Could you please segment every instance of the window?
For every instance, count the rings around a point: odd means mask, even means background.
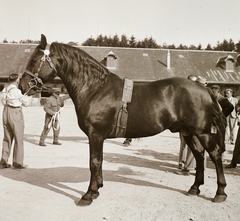
[[[226,72],[234,72],[234,65],[235,59],[230,55],[229,54],[225,60],[226,64]]]
[[[110,70],[114,72],[117,68],[117,57],[113,51],[110,51],[104,58],[106,61],[106,67]]]
[[[233,61],[231,60],[227,60],[226,63],[226,72],[234,72],[234,70]]]

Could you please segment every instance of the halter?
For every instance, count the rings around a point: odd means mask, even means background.
[[[37,76],[40,74],[38,74],[42,66],[44,61],[47,61],[52,69],[57,73],[56,67],[55,66],[51,60],[51,58],[49,56],[50,53],[49,48],[51,46],[47,45],[45,50],[40,49],[38,49],[44,53],[43,58],[42,56],[41,61],[36,73],[34,74],[31,72],[27,70],[24,71],[24,73],[29,75],[29,76],[33,77],[28,83],[29,88],[25,94],[26,96],[31,89],[36,88],[38,90],[42,91],[43,88],[47,88],[43,86],[43,84],[42,79]],[[40,87],[37,85],[40,84]]]

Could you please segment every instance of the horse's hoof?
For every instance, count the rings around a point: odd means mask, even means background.
[[[97,192],[92,194],[92,199],[96,199],[100,194],[98,190]]]
[[[214,202],[221,203],[219,202],[224,202],[226,200],[227,196],[228,195],[216,195],[212,201]]]
[[[92,202],[92,200],[87,200],[82,198],[75,204],[78,206],[83,206],[81,207],[86,206],[87,206],[91,204]]]
[[[188,196],[195,196],[199,195],[200,191],[199,189],[193,189],[191,187],[187,193]]]

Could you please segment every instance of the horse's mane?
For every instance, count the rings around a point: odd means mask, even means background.
[[[79,48],[71,46],[66,44],[58,43],[55,42],[51,44],[51,50],[52,48],[54,55],[55,53],[60,57],[61,63],[61,71],[66,75],[68,76],[65,77],[81,78],[81,82],[84,84],[91,85],[97,83],[101,85],[103,85],[107,80],[108,75],[110,74],[109,70],[105,67],[99,62],[85,52]]]

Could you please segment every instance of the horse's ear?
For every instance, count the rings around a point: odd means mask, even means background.
[[[40,47],[42,50],[45,50],[47,44],[47,40],[45,36],[46,35],[41,34],[41,38]]]

